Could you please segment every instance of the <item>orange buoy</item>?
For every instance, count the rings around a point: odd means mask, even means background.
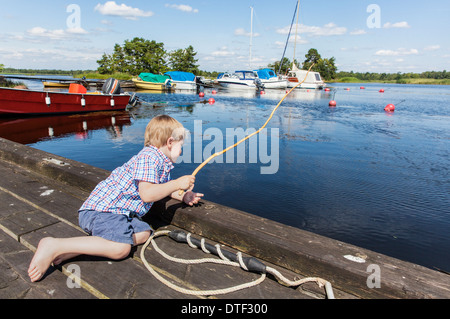
[[[380,93],[384,93],[384,89],[380,89],[379,91]]]
[[[331,100],[329,103],[329,106],[332,107],[336,107],[337,103],[335,100]]]
[[[387,112],[394,112],[395,110],[395,106],[393,104],[389,104],[383,109]]]
[[[200,92],[199,95],[199,97],[204,97],[205,96],[204,92]]]
[[[212,98],[211,97],[208,101],[210,105],[211,103],[211,105],[215,103],[215,100]]]

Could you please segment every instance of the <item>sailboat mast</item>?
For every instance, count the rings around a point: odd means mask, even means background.
[[[299,16],[300,0],[298,0],[297,7],[297,17],[296,28],[294,46],[294,52],[293,63],[293,67],[292,67],[294,70],[295,62],[296,52],[297,40],[298,28]]]
[[[249,67],[251,70],[252,66],[252,47],[253,29],[253,7],[249,7],[251,8],[251,23],[250,40],[249,57]]]

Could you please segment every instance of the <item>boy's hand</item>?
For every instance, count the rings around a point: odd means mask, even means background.
[[[185,193],[183,197],[183,202],[187,204],[188,205],[192,206],[195,204],[197,204],[204,195],[204,194],[199,193],[195,193],[191,191],[189,191]]]
[[[195,180],[195,176],[191,175],[187,175],[179,178],[177,180],[179,187],[180,190],[192,190],[194,186]]]

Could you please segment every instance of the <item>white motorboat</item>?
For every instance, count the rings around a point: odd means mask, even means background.
[[[261,69],[256,71],[259,79],[260,79],[265,89],[286,89],[288,86],[288,80],[281,77],[277,76],[273,70],[271,69],[265,68],[267,69]]]
[[[176,71],[171,71],[163,74],[169,76],[174,84],[176,84],[176,90],[195,90],[197,89],[196,76],[193,74],[188,72]]]
[[[295,86],[300,82],[305,81],[300,85],[296,88],[307,89],[323,89],[326,85],[322,79],[319,72],[315,72],[311,71],[307,75],[308,71],[306,70],[302,70],[298,69],[294,62],[293,65],[293,69],[289,71],[287,77],[288,83],[288,87],[291,88]]]
[[[216,81],[221,87],[229,89],[252,90],[259,90],[264,89],[264,87],[256,72],[252,71],[235,71],[233,74],[229,73],[224,73],[219,75]]]

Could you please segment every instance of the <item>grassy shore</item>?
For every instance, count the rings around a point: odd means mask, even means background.
[[[387,81],[379,80],[362,80],[355,77],[342,77],[344,78],[339,78],[332,81],[328,81],[326,82],[341,83],[386,83],[409,84],[417,84],[440,85],[450,85],[450,79],[440,79],[418,78],[404,78],[396,80],[385,80]]]
[[[102,79],[102,80],[110,78],[114,78],[118,80],[131,80],[133,76],[129,74],[125,73],[104,74],[102,74],[95,72],[92,72],[88,73],[83,73],[73,74],[74,78],[82,78],[83,76],[87,78],[88,79]]]

